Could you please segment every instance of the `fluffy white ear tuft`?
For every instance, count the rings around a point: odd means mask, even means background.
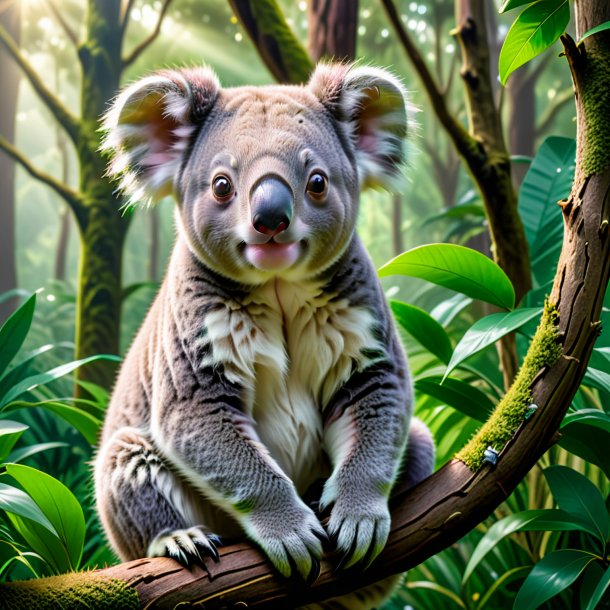
[[[170,70],[159,72],[135,82],[122,91],[117,97],[103,119],[102,127],[105,132],[101,149],[109,154],[110,158],[107,174],[120,179],[119,187],[129,198],[129,203],[156,201],[171,193],[174,179],[197,126],[202,123],[214,104],[220,87],[217,77],[209,68],[191,68],[178,71]]]
[[[405,138],[407,134],[408,115],[412,108],[407,101],[406,92],[400,81],[386,70],[372,67],[341,64],[320,64],[313,73],[309,85],[310,89],[327,108],[352,141],[355,152],[361,186],[381,186],[392,191],[402,183],[402,167],[405,161]]]

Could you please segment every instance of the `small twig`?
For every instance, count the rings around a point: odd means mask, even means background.
[[[135,62],[140,56],[157,38],[159,36],[164,18],[168,10],[172,0],[165,0],[160,10],[158,19],[154,30],[132,50],[130,54],[122,60],[123,68],[126,68]]]
[[[78,223],[82,226],[84,222],[85,211],[83,202],[79,193],[75,191],[65,184],[47,173],[34,166],[21,151],[20,151],[4,137],[0,134],[0,149],[22,166],[31,176],[49,187],[59,195],[68,205],[74,213]]]
[[[75,48],[78,48],[79,42],[76,32],[72,29],[56,6],[54,0],[46,0],[46,3],[54,17],[61,27],[66,35],[73,44]]]
[[[569,87],[557,95],[542,117],[539,123],[536,127],[536,137],[539,137],[545,133],[549,128],[561,110],[570,102],[574,102],[574,93],[571,87]]]

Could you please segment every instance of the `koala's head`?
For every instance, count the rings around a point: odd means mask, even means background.
[[[132,84],[118,96],[105,118],[106,136],[103,147],[113,155],[108,173],[121,177],[121,188],[133,201],[158,199],[173,192],[179,204],[179,226],[192,251],[212,270],[242,283],[261,283],[276,275],[296,280],[313,277],[335,262],[350,242],[355,229],[360,187],[371,185],[387,186],[400,176],[404,155],[403,142],[407,127],[405,92],[399,82],[386,71],[367,67],[320,64],[306,86],[281,86],[221,88],[216,76],[207,68],[162,71]]]

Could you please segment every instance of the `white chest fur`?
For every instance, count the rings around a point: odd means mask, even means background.
[[[223,363],[225,371],[231,380],[244,384],[248,388],[247,407],[255,423],[257,435],[301,493],[318,477],[327,475],[323,450],[322,414],[334,393],[349,377],[354,367],[361,368],[367,361],[361,350],[376,345],[372,331],[373,317],[368,310],[350,305],[346,299],[337,299],[335,295],[322,292],[319,285],[297,284],[276,280],[255,289],[242,302],[231,304],[227,316],[227,310],[213,312],[206,317],[205,322],[212,345],[211,360]]]

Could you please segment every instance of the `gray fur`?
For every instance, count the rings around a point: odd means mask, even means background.
[[[431,473],[433,462],[433,441],[421,421],[410,432],[412,392],[406,360],[374,269],[355,231],[360,186],[396,180],[403,154],[407,107],[400,82],[382,70],[322,64],[307,86],[221,89],[214,75],[207,69],[163,72],[138,82],[119,95],[106,118],[106,148],[114,155],[109,172],[121,176],[123,190],[133,197],[155,199],[172,190],[176,196],[179,233],[165,281],[123,364],[109,407],[95,469],[98,510],[112,546],[124,560],[147,555],[171,555],[186,563],[214,553],[215,540],[247,533],[285,577],[295,569],[305,578],[316,572],[326,534],[315,513],[301,498],[316,479],[326,479],[319,504],[330,509],[328,529],[346,566],[370,563],[385,546],[390,527],[388,498],[399,473],[412,485]],[[251,225],[251,193],[268,177],[282,181],[291,191],[293,215],[289,227],[275,236],[273,248]],[[211,184],[219,173],[231,179],[235,192],[228,201],[214,199]],[[328,176],[328,191],[319,202],[306,190],[312,171]],[[359,600],[388,591],[390,583],[333,603],[356,609]]]

